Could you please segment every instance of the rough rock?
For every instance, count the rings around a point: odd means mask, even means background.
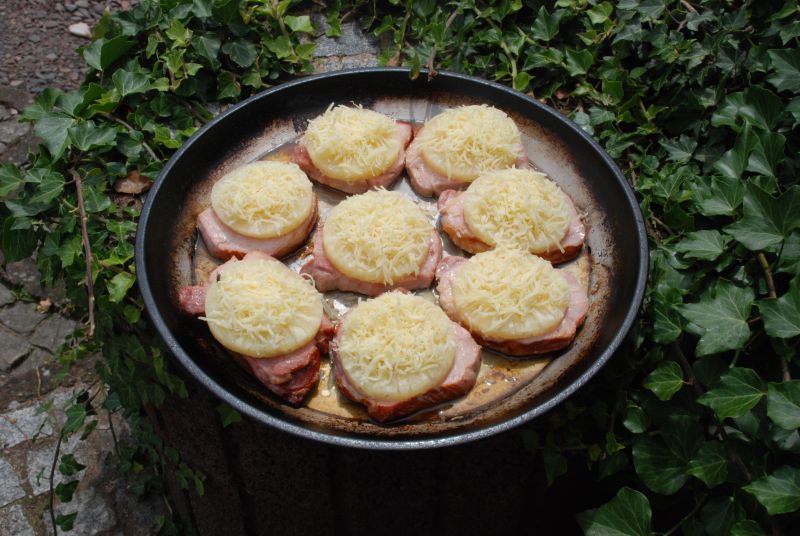
[[[21,286],[29,293],[38,296],[42,295],[43,291],[41,283],[41,274],[36,264],[35,260],[29,257],[18,261],[8,263],[5,268],[6,277],[12,285]]]
[[[328,37],[323,35],[315,41],[316,45],[313,55],[314,57],[343,56],[365,54],[375,54],[379,53],[379,49],[378,40],[374,37],[365,35],[356,22],[347,22],[341,25],[341,36],[336,38]],[[312,19],[316,27],[320,30],[327,31],[329,27],[324,16],[316,15]]]
[[[34,347],[25,359],[18,366],[14,368],[11,374],[16,377],[26,375],[37,369],[41,369],[39,373],[42,379],[46,379],[50,375],[50,371],[45,367],[56,362],[56,358],[52,354],[45,350],[37,347]]]
[[[0,506],[4,506],[26,495],[12,466],[2,458],[0,458]]]
[[[15,333],[0,326],[0,370],[7,371],[13,367],[31,351],[32,347],[26,340]]]
[[[7,105],[16,110],[22,110],[26,104],[32,100],[32,96],[28,92],[12,87],[5,86],[0,85],[0,103]]]
[[[53,314],[38,325],[29,340],[34,345],[45,348],[54,353],[63,343],[66,337],[70,335],[75,330],[76,322],[56,314]]]
[[[48,421],[48,415],[44,413],[36,415],[37,405],[32,405],[12,411],[0,416],[0,449],[5,449],[10,448],[25,441],[52,435],[53,431]]]
[[[84,22],[79,22],[70,25],[68,29],[71,34],[81,37],[87,38],[91,38],[91,31],[88,25]]]
[[[0,123],[0,142],[2,142],[9,145],[24,137],[31,129],[30,123],[21,123],[14,120],[7,120]]]
[[[345,69],[367,67],[378,66],[377,58],[371,54],[360,54],[360,55],[341,57],[331,56],[333,57],[323,57],[317,58],[313,61],[315,72],[327,72]]]
[[[16,302],[15,304],[0,311],[0,323],[17,332],[22,334],[29,333],[35,329],[38,324],[43,321],[46,316],[36,310],[36,305],[32,303]]]
[[[14,302],[14,297],[10,290],[5,286],[0,283],[0,306],[4,306]]]
[[[92,536],[114,528],[117,522],[116,515],[106,500],[93,489],[89,488],[77,492],[70,503],[56,505],[56,514],[65,514],[78,511],[73,528],[69,534],[84,536]],[[48,534],[52,533],[52,527],[49,512],[44,512],[43,518]]]
[[[0,509],[0,521],[2,521],[2,525],[0,525],[0,536],[35,536],[35,532],[26,518],[23,510],[20,505],[14,505]]]
[[[51,467],[56,448],[56,443],[53,439],[47,442],[35,444],[27,453],[27,469],[28,481],[35,496],[49,491],[50,484],[49,480]],[[86,449],[83,443],[79,441],[79,436],[72,436],[69,440],[62,444],[59,455],[68,454],[73,454],[78,462],[87,465]],[[53,487],[68,480],[57,469],[53,476]],[[69,478],[69,480],[76,478],[81,478],[82,472]],[[102,460],[92,460],[93,464]]]

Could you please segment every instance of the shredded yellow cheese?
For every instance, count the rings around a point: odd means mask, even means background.
[[[308,218],[312,210],[313,200],[312,186],[305,174],[296,164],[267,161],[259,161],[238,168],[228,173],[213,185],[210,198],[213,210],[224,223],[242,235],[257,238],[271,238],[284,235],[295,229]]]
[[[383,401],[401,401],[423,393],[438,385],[445,379],[452,367],[455,358],[456,348],[453,324],[439,307],[420,297],[398,292],[391,292],[374,299],[362,302],[351,311],[344,320],[338,348],[340,362],[350,380],[359,391],[371,398]]]
[[[554,183],[547,179],[545,175],[531,170],[509,168],[505,170],[486,173],[475,180],[466,191],[463,203],[464,218],[469,228],[480,240],[492,246],[508,246],[540,253],[561,248],[561,242],[569,228],[571,215],[565,193]]]
[[[429,252],[433,227],[421,209],[409,198],[399,193],[383,190],[376,190],[348,198],[332,209],[324,225],[323,246],[327,256],[335,267],[347,276],[364,281],[385,284],[391,284],[418,273]]]
[[[380,175],[396,162],[403,147],[403,142],[396,122],[383,114],[360,107],[331,106],[325,113],[310,121],[303,139],[313,164],[329,177],[347,182],[352,182],[369,179]]]
[[[511,249],[500,248],[472,256],[457,272],[453,281],[453,294],[455,309],[471,329],[487,337],[504,340],[534,337],[547,332],[558,326],[565,314],[569,301],[569,286],[565,279],[546,261],[527,252]]]
[[[205,306],[206,312],[205,318],[212,334],[223,346],[235,352],[257,358],[268,358],[284,355],[298,349],[311,341],[320,329],[323,312],[322,296],[311,283],[276,260],[250,257],[226,266],[207,290]]]
[[[511,167],[522,152],[521,135],[515,123],[502,111],[486,105],[471,105],[448,110],[427,121],[422,131],[417,137],[425,161],[435,171],[452,179],[467,182],[471,182],[484,172]]]

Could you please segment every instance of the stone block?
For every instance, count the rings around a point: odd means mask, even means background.
[[[116,515],[105,498],[98,494],[94,488],[87,488],[76,493],[70,503],[55,505],[56,514],[66,514],[78,511],[72,530],[69,534],[84,536],[92,536],[113,529],[117,523]],[[47,534],[53,534],[49,512],[45,511],[43,515],[43,520],[47,530]]]
[[[4,459],[0,457],[0,507],[4,506],[12,502],[25,496],[26,494],[24,490],[21,486],[18,478],[12,466]]]
[[[37,408],[36,404],[22,408],[0,415],[0,449],[7,449],[25,441],[37,438],[50,436],[53,432],[49,422],[47,413],[36,415]]]
[[[15,304],[0,311],[0,323],[18,333],[25,334],[32,332],[45,318],[45,315],[36,310],[36,305],[32,303],[16,302]]]
[[[31,129],[30,123],[18,123],[15,118],[0,122],[0,142],[10,145],[23,138]]]
[[[9,289],[5,286],[0,283],[0,306],[4,306],[13,303],[15,300],[13,295]]]
[[[8,371],[23,359],[32,349],[31,345],[22,337],[11,331],[0,326],[0,370],[4,371]]]
[[[313,54],[314,57],[343,56],[363,54],[377,54],[380,52],[379,45],[377,38],[364,34],[356,22],[347,22],[341,25],[341,36],[334,38],[328,37],[323,35],[315,40],[316,46]],[[329,27],[324,16],[319,15],[313,17],[313,22],[318,29],[326,32]]]
[[[37,296],[41,296],[43,292],[41,281],[41,274],[34,259],[30,258],[26,258],[18,261],[8,263],[5,267],[6,277],[11,284],[23,287],[28,292]]]
[[[46,349],[53,353],[62,345],[66,337],[72,334],[76,326],[76,322],[70,319],[65,318],[57,314],[53,314],[37,326],[33,334],[29,339],[32,344]]]
[[[35,532],[25,516],[21,505],[13,505],[8,507],[0,509],[0,535],[17,536],[35,536]]]

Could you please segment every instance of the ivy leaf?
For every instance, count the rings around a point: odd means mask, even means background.
[[[212,68],[216,69],[220,64],[218,57],[221,46],[221,41],[213,35],[204,35],[192,40],[192,47],[196,50],[199,55],[207,60]]]
[[[566,71],[572,76],[577,76],[586,74],[593,63],[593,56],[588,50],[584,49],[577,50],[567,49],[566,54]]]
[[[800,50],[796,49],[784,49],[782,50],[769,50],[768,53],[775,72],[766,78],[769,83],[770,83],[779,91],[787,90],[793,92],[800,91]]]
[[[686,328],[701,336],[696,349],[697,355],[702,356],[733,349],[741,348],[749,338],[750,329],[747,323],[754,297],[752,288],[740,288],[727,281],[720,280],[714,289],[713,296],[705,295],[699,302],[683,305],[680,309],[681,313],[691,324]]]
[[[767,399],[767,413],[770,419],[783,429],[790,430],[800,428],[800,380],[791,380],[778,383],[770,382],[768,386]]]
[[[73,512],[68,514],[57,514],[55,521],[56,525],[63,531],[67,532],[73,529],[75,519],[77,515],[77,512]]]
[[[66,420],[62,432],[65,436],[80,429],[88,415],[86,407],[83,403],[75,403],[68,407],[66,411],[65,410]]]
[[[680,390],[683,385],[683,373],[681,367],[673,361],[664,361],[645,379],[643,386],[653,392],[662,401],[669,400],[674,394]]]
[[[142,93],[146,92],[150,86],[150,77],[143,73],[126,71],[122,70],[116,70],[112,76],[112,81],[115,87],[123,98],[131,94]]]
[[[758,141],[758,139],[747,124],[738,135],[733,148],[724,153],[714,164],[714,169],[724,176],[733,179],[739,179],[746,168],[751,154]]]
[[[34,130],[35,135],[42,139],[53,159],[58,159],[69,145],[68,129],[75,123],[73,119],[65,115],[53,113],[43,117],[35,123]]]
[[[747,185],[744,200],[744,217],[736,223],[725,228],[725,232],[732,235],[735,239],[752,251],[757,251],[777,245],[789,235],[790,231],[797,227],[798,223],[797,219],[800,214],[800,188],[796,187],[789,188],[779,198],[775,198],[753,183]]]
[[[82,49],[82,55],[89,66],[97,70],[104,70],[125,54],[135,43],[126,37],[121,35],[108,40],[102,38],[95,41],[86,47]]]
[[[772,515],[794,512],[800,507],[800,469],[784,465],[771,474],[754,481],[742,488],[753,495],[766,508],[768,513]]]
[[[61,457],[58,468],[60,473],[65,476],[72,476],[76,474],[82,470],[86,468],[86,466],[78,462],[75,458],[73,454],[65,454]]]
[[[22,186],[25,182],[22,174],[17,167],[11,164],[0,164],[0,197],[5,197]]]
[[[710,189],[706,192],[702,192],[698,203],[699,209],[705,216],[726,215],[732,215],[742,203],[744,195],[744,184],[741,180],[724,177],[714,177],[711,182]]]
[[[767,394],[764,382],[756,372],[748,368],[736,367],[723,374],[713,388],[708,391],[698,398],[698,402],[713,409],[717,416],[721,419],[729,417],[740,417],[749,411]]]
[[[66,503],[71,501],[73,497],[75,491],[80,481],[78,480],[73,480],[71,481],[57,484],[54,491],[56,495],[62,503]]]
[[[795,277],[792,281],[788,290],[781,298],[760,300],[758,306],[764,320],[764,328],[769,336],[779,338],[789,338],[800,335],[800,277]]]
[[[534,22],[531,28],[531,36],[536,39],[547,42],[558,35],[560,22],[560,17],[557,12],[552,14],[547,10],[545,6],[541,6]]]
[[[120,272],[107,282],[107,287],[109,294],[109,300],[113,303],[120,303],[127,293],[127,292],[133,285],[135,281],[135,277],[131,274],[127,272]]]
[[[755,126],[766,131],[770,131],[774,129],[778,122],[784,106],[780,98],[770,91],[758,86],[751,86],[745,92],[745,98],[744,105],[739,108],[738,112],[742,117]]]
[[[59,173],[49,170],[41,170],[42,172],[38,178],[36,192],[28,198],[28,202],[34,204],[47,204],[59,196],[64,189],[65,181],[64,177]]]
[[[579,514],[578,521],[587,536],[648,536],[652,535],[651,522],[652,511],[647,497],[641,493],[627,487],[623,487],[612,500],[596,509]]]
[[[758,134],[758,139],[748,160],[747,170],[756,173],[772,177],[776,176],[777,166],[784,161],[784,152],[785,138],[782,134],[770,132],[764,132]]]
[[[235,63],[244,68],[249,67],[254,63],[258,53],[258,51],[255,45],[247,41],[240,40],[224,44],[222,47],[222,51],[230,57]]]
[[[232,424],[243,421],[240,412],[225,403],[220,403],[216,408],[217,413],[219,414],[222,420],[222,424],[223,428],[225,428]]]
[[[69,128],[69,134],[75,147],[81,151],[87,151],[93,148],[100,147],[109,146],[113,144],[116,138],[117,132],[114,127],[106,126],[99,126],[90,120],[78,124]]]
[[[710,441],[702,444],[696,456],[689,462],[687,472],[704,482],[709,488],[714,487],[724,482],[727,478],[728,474],[727,455],[724,444],[718,441]]]
[[[681,459],[661,442],[648,437],[637,437],[634,441],[632,451],[635,469],[638,476],[647,487],[655,492],[667,495],[677,492],[688,479],[686,461]]]
[[[37,238],[36,234],[26,230],[14,230],[15,217],[6,217],[3,222],[0,237],[0,249],[4,254],[6,262],[12,262],[23,259],[31,255],[36,247],[37,243]]]
[[[288,15],[283,18],[285,23],[293,32],[314,33],[314,28],[308,15],[297,16]]]
[[[731,527],[731,536],[764,536],[764,533],[760,526],[755,521],[749,520],[740,520]]]
[[[719,257],[724,251],[726,240],[720,232],[716,230],[703,230],[699,231],[687,233],[681,241],[677,245],[675,249],[689,258],[712,261]]]

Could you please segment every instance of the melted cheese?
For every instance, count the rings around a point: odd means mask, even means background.
[[[460,107],[446,111],[429,120],[417,138],[421,147],[422,155],[427,164],[437,172],[451,179],[470,182],[486,171],[501,169],[511,167],[522,153],[521,136],[517,126],[504,112],[486,105],[473,105]]]
[[[569,228],[571,214],[566,196],[560,188],[543,174],[534,171],[510,168],[485,174],[474,181],[468,188],[464,198],[463,207],[464,218],[471,231],[481,240],[491,246],[508,246],[540,253],[561,248],[561,242]]]
[[[295,229],[308,218],[312,210],[313,200],[312,185],[304,173],[296,164],[290,163],[259,161],[238,168],[228,173],[215,183],[211,192],[211,204],[214,211],[225,224],[244,236],[259,238],[271,238],[284,235]]]
[[[332,209],[324,225],[323,244],[327,256],[335,267],[347,276],[363,281],[386,284],[392,284],[405,278],[418,274],[429,252],[433,227],[419,207],[409,198],[399,193],[382,190],[377,190],[350,197]]]
[[[569,301],[569,284],[550,263],[529,253],[511,249],[496,249],[473,256],[457,272],[453,281],[453,295],[455,308],[468,327],[486,337],[503,340],[528,338],[541,335],[557,327],[564,317]]]
[[[227,265],[220,272],[217,280],[208,287],[206,297],[206,320],[213,336],[229,350],[253,357],[266,358],[284,355],[298,349],[313,340],[321,325],[323,312],[322,297],[312,284],[276,260],[250,257]]]
[[[453,325],[441,309],[432,303],[414,295],[397,292],[391,292],[374,299],[362,302],[347,315],[343,324],[338,349],[340,362],[353,385],[362,393],[371,398],[383,401],[401,401],[423,393],[440,384],[446,377],[454,364],[456,349]]]
[[[322,115],[310,121],[303,139],[313,164],[329,177],[347,182],[351,182],[369,179],[380,175],[397,160],[403,147],[403,141],[395,121],[380,113],[358,107],[352,108],[339,105],[329,109]]]

